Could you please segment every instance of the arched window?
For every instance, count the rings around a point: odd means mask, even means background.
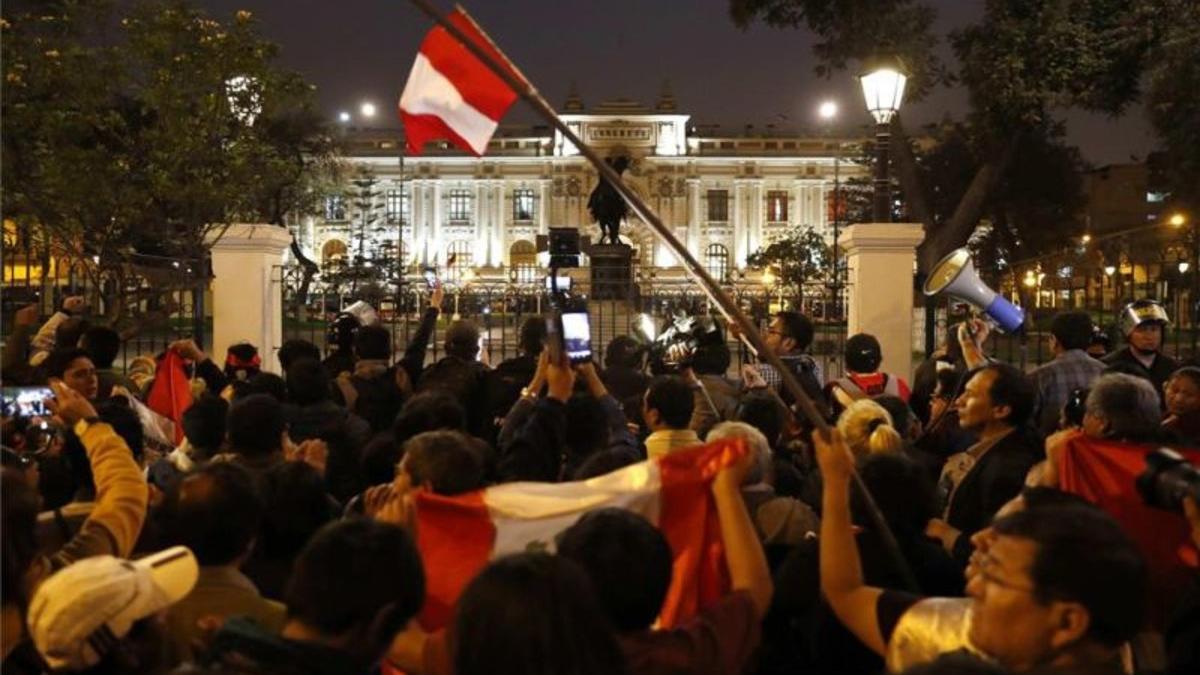
[[[344,259],[348,251],[346,243],[337,239],[332,239],[323,244],[321,252],[322,262],[330,262],[335,259]]]
[[[717,243],[712,243],[707,246],[705,253],[705,258],[704,262],[706,271],[718,282],[726,282],[729,271],[729,254],[728,250],[724,245]]]
[[[509,253],[509,264],[515,275],[515,282],[524,284],[536,283],[538,276],[537,254],[535,245],[527,240],[517,240],[511,245]]]

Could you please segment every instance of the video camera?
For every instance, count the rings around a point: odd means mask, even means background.
[[[709,316],[688,316],[681,313],[675,315],[667,324],[661,333],[649,341],[647,347],[650,369],[653,374],[674,374],[690,366],[696,352],[707,347],[722,345],[724,338],[719,323]]]
[[[1167,448],[1160,448],[1146,456],[1147,468],[1136,480],[1136,486],[1145,504],[1158,509],[1182,513],[1182,500],[1187,495],[1200,503],[1200,469],[1192,465],[1182,456]]]

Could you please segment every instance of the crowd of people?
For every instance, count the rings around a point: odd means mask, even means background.
[[[116,369],[121,335],[89,322],[81,299],[71,298],[41,327],[35,307],[19,310],[3,354],[4,387],[45,385],[53,391],[44,414],[6,410],[3,422],[3,673],[575,673],[988,673],[1091,674],[1200,672],[1200,509],[1190,495],[1177,513],[1142,505],[1133,480],[1080,487],[1090,457],[1132,457],[1139,466],[1162,445],[1200,460],[1200,394],[1200,367],[1178,363],[1161,351],[1168,318],[1155,301],[1134,301],[1121,318],[1126,345],[1098,355],[1090,315],[1063,311],[1049,325],[1054,359],[1028,373],[987,356],[988,325],[976,319],[954,327],[943,348],[918,367],[912,382],[885,370],[879,341],[864,333],[846,340],[842,377],[827,381],[811,355],[814,324],[798,311],[775,314],[763,340],[831,424],[824,433],[798,414],[795,394],[768,363],[748,363],[735,375],[725,339],[674,349],[669,360],[649,363],[645,346],[629,336],[614,339],[597,363],[553,358],[542,318],[520,327],[520,355],[490,368],[480,358],[479,328],[467,320],[446,323],[442,358],[427,364],[428,346],[442,317],[442,290],[434,288],[418,329],[399,354],[388,329],[343,317],[332,327],[329,355],[305,340],[288,340],[274,355],[236,344],[220,364],[190,339]],[[423,493],[451,498],[505,483],[586,481],[709,442],[740,438],[747,452],[713,476],[710,489],[723,546],[724,592],[675,626],[658,622],[675,571],[671,544],[657,526],[636,512],[607,507],[585,513],[548,547],[496,558],[466,584],[445,627],[421,625],[427,590],[450,571],[423,563],[416,497]],[[173,379],[180,362],[191,403],[167,429],[147,402]],[[277,359],[282,376],[267,372],[263,359]]]

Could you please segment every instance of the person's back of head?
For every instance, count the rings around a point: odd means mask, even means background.
[[[1056,602],[1077,603],[1087,611],[1088,618],[1082,639],[1113,650],[1133,638],[1143,627],[1146,610],[1148,578],[1145,562],[1135,545],[1112,518],[1094,507],[1056,506],[1021,510],[996,521],[992,527],[998,537],[1009,537],[1031,542],[1037,547],[1029,571],[1035,600],[1041,604]]]
[[[392,352],[392,335],[385,327],[376,325],[360,327],[354,336],[354,352],[358,359],[375,360],[390,360]]]
[[[394,435],[390,433],[380,433],[369,440],[362,450],[361,469],[364,482],[367,486],[379,485],[392,482],[395,476],[396,465],[402,458],[401,448]]]
[[[230,462],[209,463],[187,476],[168,494],[164,512],[168,530],[166,534],[171,543],[186,546],[192,551],[201,566],[222,566],[232,564],[247,555],[258,531],[264,505],[251,475],[243,468]]]
[[[459,320],[452,323],[447,329],[444,341],[444,349],[447,355],[468,361],[474,361],[478,355],[480,334],[478,328],[473,322],[466,320]]]
[[[794,352],[803,352],[811,346],[815,333],[815,328],[810,318],[799,312],[787,310],[778,312],[776,316],[780,321],[785,333],[783,337],[793,339],[795,343]]]
[[[283,371],[287,372],[293,364],[302,359],[312,359],[319,362],[321,358],[320,348],[308,340],[293,338],[285,341],[279,348],[277,352],[277,357]]]
[[[581,463],[570,478],[577,481],[586,480],[607,474],[636,463],[640,462],[640,458],[631,448],[620,448],[616,449],[607,449],[594,453]]]
[[[856,457],[861,458],[869,454],[887,452],[899,452],[903,450],[903,437],[895,427],[890,414],[881,405],[870,399],[861,399],[851,403],[840,415],[836,425]]]
[[[786,411],[776,397],[766,392],[750,392],[743,397],[737,409],[736,420],[749,424],[762,432],[774,449],[780,441],[784,428]]]
[[[652,380],[645,396],[645,407],[647,411],[656,411],[658,415],[658,423],[672,429],[684,429],[688,427],[694,410],[694,400],[691,388],[682,377],[671,375],[663,375]]]
[[[894,427],[907,438],[911,436],[910,432],[914,430],[915,415],[906,402],[898,396],[887,394],[881,394],[871,398],[889,413],[892,419]]]
[[[286,560],[290,562],[317,530],[334,518],[334,514],[323,477],[315,468],[304,462],[283,462],[274,466],[262,475],[259,486],[264,508],[256,551],[268,560]]]
[[[606,368],[619,368],[640,369],[643,356],[643,350],[636,340],[629,336],[622,335],[614,338],[610,341],[605,350],[604,364]]]
[[[287,371],[286,381],[289,399],[293,403],[302,406],[312,405],[329,399],[331,394],[331,386],[329,376],[325,369],[318,360],[305,357],[295,361]]]
[[[988,393],[993,407],[1007,406],[1010,411],[1005,421],[1009,426],[1020,427],[1026,425],[1032,417],[1036,402],[1036,392],[1030,380],[1020,369],[1005,363],[991,363],[981,370],[995,373]]]
[[[1062,350],[1086,350],[1091,341],[1094,330],[1090,315],[1086,312],[1063,312],[1056,315],[1051,322],[1051,333]]]
[[[85,331],[81,340],[81,347],[87,351],[95,367],[99,369],[110,369],[119,353],[121,345],[120,335],[114,329],[104,326],[92,326]]]
[[[327,640],[338,640],[345,650],[366,665],[380,658],[392,639],[420,609],[425,597],[425,575],[420,557],[410,536],[401,527],[364,518],[356,518],[330,523],[315,534],[298,557],[285,594],[289,622],[297,622]]]
[[[765,435],[755,427],[744,422],[728,421],[719,423],[710,430],[705,439],[709,443],[719,440],[733,438],[743,440],[755,458],[755,462],[747,472],[742,485],[752,485],[769,482],[772,462],[772,452],[771,447]]]
[[[267,395],[281,403],[285,403],[289,400],[286,382],[282,377],[274,373],[266,372],[260,372],[250,376],[247,380],[233,382],[235,401],[251,396],[259,394]]]
[[[547,335],[545,319],[538,317],[530,317],[522,324],[520,333],[519,342],[520,349],[523,354],[535,357],[539,357],[543,350]]]
[[[485,466],[483,441],[459,431],[432,431],[419,434],[408,440],[403,447],[402,467],[409,475],[413,486],[427,485],[435,494],[451,496],[479,489],[483,484]]]
[[[558,555],[571,559],[584,569],[596,590],[605,614],[618,633],[630,633],[649,629],[659,614],[672,579],[672,557],[671,550],[663,534],[642,516],[624,509],[606,508],[587,513],[561,535],[557,543]]]
[[[879,453],[863,458],[858,467],[859,474],[889,526],[899,540],[906,541],[924,536],[925,527],[930,519],[938,514],[937,492],[933,481],[925,468],[905,455],[898,453]],[[871,520],[869,507],[859,490],[853,490],[851,498],[852,515],[856,524],[873,529],[875,523]]]
[[[231,447],[236,454],[249,458],[264,457],[282,449],[282,435],[286,428],[282,405],[274,398],[266,394],[255,394],[234,402],[230,408],[227,420],[228,436]]]
[[[225,440],[229,405],[223,398],[206,392],[198,398],[183,413],[182,422],[184,434],[191,446],[208,456],[218,453]]]
[[[565,442],[568,454],[577,462],[581,462],[591,455],[608,447],[611,437],[603,404],[597,399],[587,394],[577,395],[568,399],[566,406],[566,433]]]
[[[692,356],[691,362],[695,373],[703,375],[724,375],[728,370],[732,359],[730,351],[727,345],[723,343],[705,344],[698,346]]]
[[[1161,414],[1158,395],[1151,384],[1143,378],[1124,374],[1106,374],[1096,379],[1091,386],[1085,405],[1086,411],[1083,429],[1093,436],[1135,442],[1147,442],[1155,440],[1159,436]]]
[[[877,372],[882,361],[882,354],[881,347],[877,339],[872,334],[860,333],[849,337],[845,343],[844,354],[846,368],[851,372],[865,374]]]
[[[423,432],[442,430],[464,430],[466,426],[466,413],[462,404],[451,394],[439,389],[431,389],[417,393],[406,402],[397,416],[392,427],[392,432],[397,442],[401,443]]]
[[[624,659],[612,630],[604,619],[588,576],[569,558],[541,553],[526,553],[505,557],[493,562],[470,583],[460,598],[450,636],[454,672],[458,675],[482,675],[496,673],[604,675],[626,673]]]
[[[247,381],[260,373],[262,363],[257,347],[249,343],[244,342],[230,346],[227,350],[224,372],[227,378],[233,381]]]
[[[100,421],[110,425],[116,435],[124,441],[134,459],[140,463],[144,453],[144,430],[139,418],[124,398],[118,397],[107,400],[96,406],[97,415]],[[62,453],[70,472],[78,498],[90,499],[96,487],[91,464],[81,440],[71,432],[67,437]]]
[[[66,319],[57,325],[55,332],[55,347],[59,349],[65,348],[68,349],[79,347],[83,337],[90,327],[90,321],[81,317],[74,316]]]

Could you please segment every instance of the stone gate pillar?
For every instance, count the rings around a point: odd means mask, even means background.
[[[848,334],[869,333],[879,340],[883,354],[882,369],[900,376],[911,382],[912,362],[913,287],[915,252],[924,237],[922,225],[913,223],[862,223],[852,225],[843,230],[838,243],[844,250],[848,267]]]
[[[212,289],[213,339],[208,352],[218,365],[222,364],[228,347],[246,340],[258,348],[264,371],[280,372],[276,353],[282,342],[282,282],[281,267],[292,236],[286,228],[264,224],[232,224],[218,239],[213,232],[211,255],[213,276]]]

